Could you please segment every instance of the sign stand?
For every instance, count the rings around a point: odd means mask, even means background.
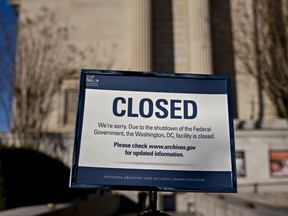
[[[124,189],[131,190],[144,189],[151,192],[149,197],[150,205],[147,211],[142,211],[145,203],[141,197],[138,216],[170,216],[165,213],[157,210],[157,191],[198,192],[218,192],[222,193],[237,192],[237,182],[235,154],[234,134],[230,80],[229,76],[219,75],[207,75],[145,72],[93,70],[83,69],[81,73],[79,85],[78,102],[74,141],[74,147],[70,178],[70,187],[82,189],[87,188],[94,189],[108,188],[112,190]],[[210,110],[212,103],[214,112]]]
[[[164,212],[158,211],[157,208],[157,191],[150,191],[149,196],[149,205],[150,205],[149,207],[150,209],[146,211],[140,213],[136,216],[170,216]]]

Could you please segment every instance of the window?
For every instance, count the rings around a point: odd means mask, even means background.
[[[240,177],[245,177],[246,175],[245,157],[245,155],[243,151],[236,151],[236,164],[237,176]]]
[[[288,150],[274,150],[269,152],[270,166],[270,172],[272,177],[288,177]]]
[[[67,89],[65,92],[65,107],[64,120],[64,124],[67,125],[74,125],[75,123],[76,115],[77,105],[78,95],[78,91],[75,89]]]

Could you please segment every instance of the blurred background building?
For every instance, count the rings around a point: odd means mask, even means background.
[[[288,81],[287,44],[287,4],[285,0],[274,1],[264,0],[153,0],[48,0],[10,0],[11,4],[17,9],[19,22],[18,29],[18,52],[16,70],[15,88],[19,94],[14,97],[12,132],[3,136],[2,140],[8,142],[13,133],[19,131],[26,133],[28,128],[53,134],[61,133],[68,148],[65,157],[61,156],[66,164],[70,164],[73,134],[76,112],[78,81],[81,68],[166,72],[173,73],[224,74],[229,75],[232,81],[238,187],[240,192],[288,192],[288,127],[287,123],[288,113],[287,85]],[[176,198],[162,197],[176,205],[178,199],[184,199],[186,209],[189,199],[185,193]],[[33,98],[34,104],[29,104],[29,95]],[[31,122],[25,124],[25,115]],[[35,115],[41,109],[44,114]],[[40,95],[42,101],[36,98]],[[51,82],[58,83],[53,86]]]

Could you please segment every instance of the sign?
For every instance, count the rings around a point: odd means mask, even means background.
[[[147,73],[116,71],[82,70],[80,84],[74,148],[73,164],[70,183],[71,187],[124,189],[182,191],[236,192],[236,186],[233,121],[231,110],[230,84],[228,76],[155,73]]]

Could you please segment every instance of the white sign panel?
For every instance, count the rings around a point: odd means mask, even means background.
[[[74,166],[72,170],[71,187],[109,187],[113,188],[130,187],[142,188],[151,187],[161,190],[208,191],[236,192],[233,126],[230,106],[228,78],[221,76],[190,76],[178,74],[174,76],[160,76],[138,73],[118,73],[106,71],[83,71],[81,78],[75,140]]]

